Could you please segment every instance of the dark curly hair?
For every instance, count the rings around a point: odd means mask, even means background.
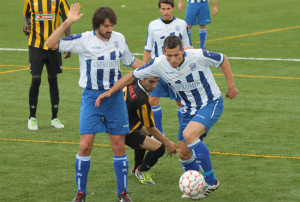
[[[92,19],[93,30],[94,30],[98,29],[101,24],[103,24],[106,19],[110,19],[108,20],[114,25],[118,24],[117,23],[117,17],[114,11],[111,7],[99,7],[94,13]]]

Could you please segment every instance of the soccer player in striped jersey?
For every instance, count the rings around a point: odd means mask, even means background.
[[[206,26],[206,25],[211,23],[210,13],[209,8],[208,1],[210,0],[187,0],[188,2],[185,15],[185,20],[188,25],[188,32],[190,36],[191,34],[192,26],[199,24],[199,35],[200,43],[199,47],[204,50],[207,35]],[[218,12],[217,0],[212,0],[214,6],[212,12],[213,15],[216,15]],[[181,12],[183,9],[183,5],[182,0],[179,0],[178,7],[178,8]]]
[[[156,58],[146,65],[126,75],[116,83],[114,87],[97,98],[96,105],[97,106],[108,97],[112,96],[114,92],[133,82],[135,78],[141,79],[155,77],[160,77],[173,89],[177,97],[181,102],[184,111],[181,120],[178,134],[179,156],[182,164],[185,170],[201,170],[205,178],[206,184],[205,192],[191,198],[193,199],[200,199],[205,197],[211,192],[218,188],[219,183],[214,174],[208,148],[202,140],[207,134],[211,128],[221,116],[223,109],[223,99],[220,91],[215,81],[209,66],[220,67],[224,74],[227,85],[226,97],[232,99],[236,97],[239,93],[235,86],[229,61],[225,55],[201,49],[195,49],[183,50],[180,38],[176,36],[168,36],[164,42],[164,55]]]
[[[29,100],[30,114],[28,122],[28,129],[33,130],[38,130],[36,115],[39,91],[39,87],[41,82],[41,76],[44,64],[46,64],[48,75],[48,80],[50,91],[52,114],[51,125],[57,128],[64,128],[64,126],[58,118],[57,118],[59,102],[59,92],[57,78],[57,74],[62,72],[62,68],[61,55],[57,51],[47,47],[45,43],[48,38],[55,29],[59,26],[60,15],[65,22],[69,12],[69,7],[66,0],[25,0],[23,13],[25,25],[23,29],[24,34],[29,36],[28,44],[29,48],[29,55],[30,71],[32,75],[32,79],[29,94]],[[70,29],[66,29],[65,36],[70,36]],[[66,53],[64,58],[70,57],[70,53]]]
[[[185,21],[175,17],[173,13],[175,9],[175,5],[174,0],[159,0],[158,2],[159,12],[161,13],[161,17],[149,23],[146,41],[144,51],[143,62],[148,63],[151,58],[157,57],[163,54],[163,43],[166,37],[170,35],[175,35],[181,38],[184,48],[191,48],[192,46],[190,38],[187,32],[187,25]],[[154,91],[150,93],[150,101],[154,115],[155,124],[158,129],[163,133],[162,119],[162,112],[161,107],[159,102],[161,97],[168,97],[172,100],[175,100],[177,104],[177,111],[179,122],[180,120],[182,107],[179,101],[177,100],[175,95],[172,89],[161,79],[160,79],[158,84]]]
[[[79,84],[83,89],[80,113],[80,141],[79,150],[76,156],[75,166],[77,190],[77,195],[74,201],[85,201],[87,191],[86,188],[88,174],[90,166],[91,151],[92,151],[95,134],[104,132],[108,133],[113,154],[113,163],[116,176],[118,200],[123,202],[131,201],[127,194],[128,174],[128,162],[125,147],[125,134],[129,133],[128,112],[124,100],[124,96],[122,90],[120,90],[99,108],[95,108],[95,101],[98,95],[110,89],[121,78],[120,65],[121,60],[125,66],[129,66],[133,68],[141,67],[144,63],[132,55],[127,45],[125,38],[121,33],[112,30],[117,23],[117,17],[114,11],[109,7],[99,7],[94,13],[92,18],[93,30],[85,32],[81,34],[77,34],[64,38],[60,38],[67,29],[84,15],[79,13],[80,9],[80,3],[75,3],[71,8],[67,20],[56,30],[52,34],[46,43],[48,47],[58,49],[58,51],[70,51],[79,55],[80,71],[80,75]]]
[[[125,144],[134,149],[135,153],[135,165],[130,173],[135,175],[139,180],[143,184],[155,184],[150,175],[149,170],[156,164],[158,160],[164,153],[166,147],[168,155],[172,156],[176,151],[177,145],[169,140],[155,127],[154,122],[152,110],[149,100],[149,95],[148,93],[154,90],[160,78],[148,78],[140,80],[136,79],[134,82],[123,89],[125,101],[126,102],[129,118],[130,133],[126,135]],[[144,159],[145,151],[149,150],[146,155]],[[155,139],[149,137],[150,133]]]

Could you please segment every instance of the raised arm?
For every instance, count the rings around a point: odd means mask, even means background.
[[[71,28],[69,28],[71,27],[67,28],[65,32],[65,36],[67,37],[71,35]],[[71,57],[71,52],[65,52],[64,55],[64,59]],[[63,18],[63,23],[66,19],[68,18]]]
[[[57,49],[58,48],[58,44],[63,34],[69,29],[72,24],[80,19],[83,15],[84,14],[79,14],[80,9],[81,7],[79,3],[76,3],[71,5],[69,14],[67,19],[52,33],[46,42],[46,46],[53,49]]]
[[[226,97],[230,98],[231,99],[235,98],[239,93],[240,92],[236,89],[235,84],[233,78],[232,71],[228,60],[226,56],[224,54],[224,61],[222,65],[221,64],[221,69],[225,77],[226,82],[227,84],[227,88]]]

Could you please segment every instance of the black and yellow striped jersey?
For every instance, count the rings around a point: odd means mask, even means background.
[[[60,20],[59,16],[61,16],[64,21],[67,17],[69,12],[69,6],[66,0],[25,0],[24,5],[23,15],[31,18],[31,31],[29,37],[28,45],[31,46],[47,50],[49,49],[45,44],[46,41],[51,34],[60,24]]]
[[[140,129],[143,127],[141,126],[149,127],[153,127],[155,126],[152,109],[149,100],[149,94],[138,84],[138,80],[135,80],[133,84],[127,86],[123,88],[124,95],[124,99],[125,99],[128,111],[129,119],[130,133],[131,133],[135,130]]]

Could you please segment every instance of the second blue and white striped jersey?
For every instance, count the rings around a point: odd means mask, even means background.
[[[183,45],[184,48],[190,46],[192,46],[190,38],[187,31],[187,25],[185,21],[174,17],[173,21],[171,23],[167,24],[163,22],[161,18],[158,19],[151,22],[150,23],[148,27],[147,37],[144,50],[152,52],[151,53],[151,58],[157,57],[161,55],[163,55],[163,44],[166,37],[171,35],[175,35],[179,37],[182,41]]]
[[[129,66],[135,61],[135,57],[131,53],[128,47],[124,36],[120,33],[113,31],[111,36],[108,41],[103,41],[97,37],[95,31],[90,31],[80,34],[76,34],[69,37],[65,37],[60,40],[58,50],[61,52],[71,52],[79,54],[80,70],[80,75],[79,84],[82,88],[96,90],[108,90],[121,78],[120,65],[120,60],[122,60],[124,66]]]
[[[169,63],[165,55],[160,56],[154,59],[146,65],[133,71],[134,77],[141,79],[155,77],[162,78],[173,90],[176,94],[178,100],[182,103],[184,112],[190,113],[191,115],[195,114],[196,110],[199,109],[220,97],[221,93],[216,83],[209,66],[214,66],[218,68],[224,61],[224,54],[212,52],[200,49],[189,49],[184,51],[184,61],[178,68],[173,68]]]

